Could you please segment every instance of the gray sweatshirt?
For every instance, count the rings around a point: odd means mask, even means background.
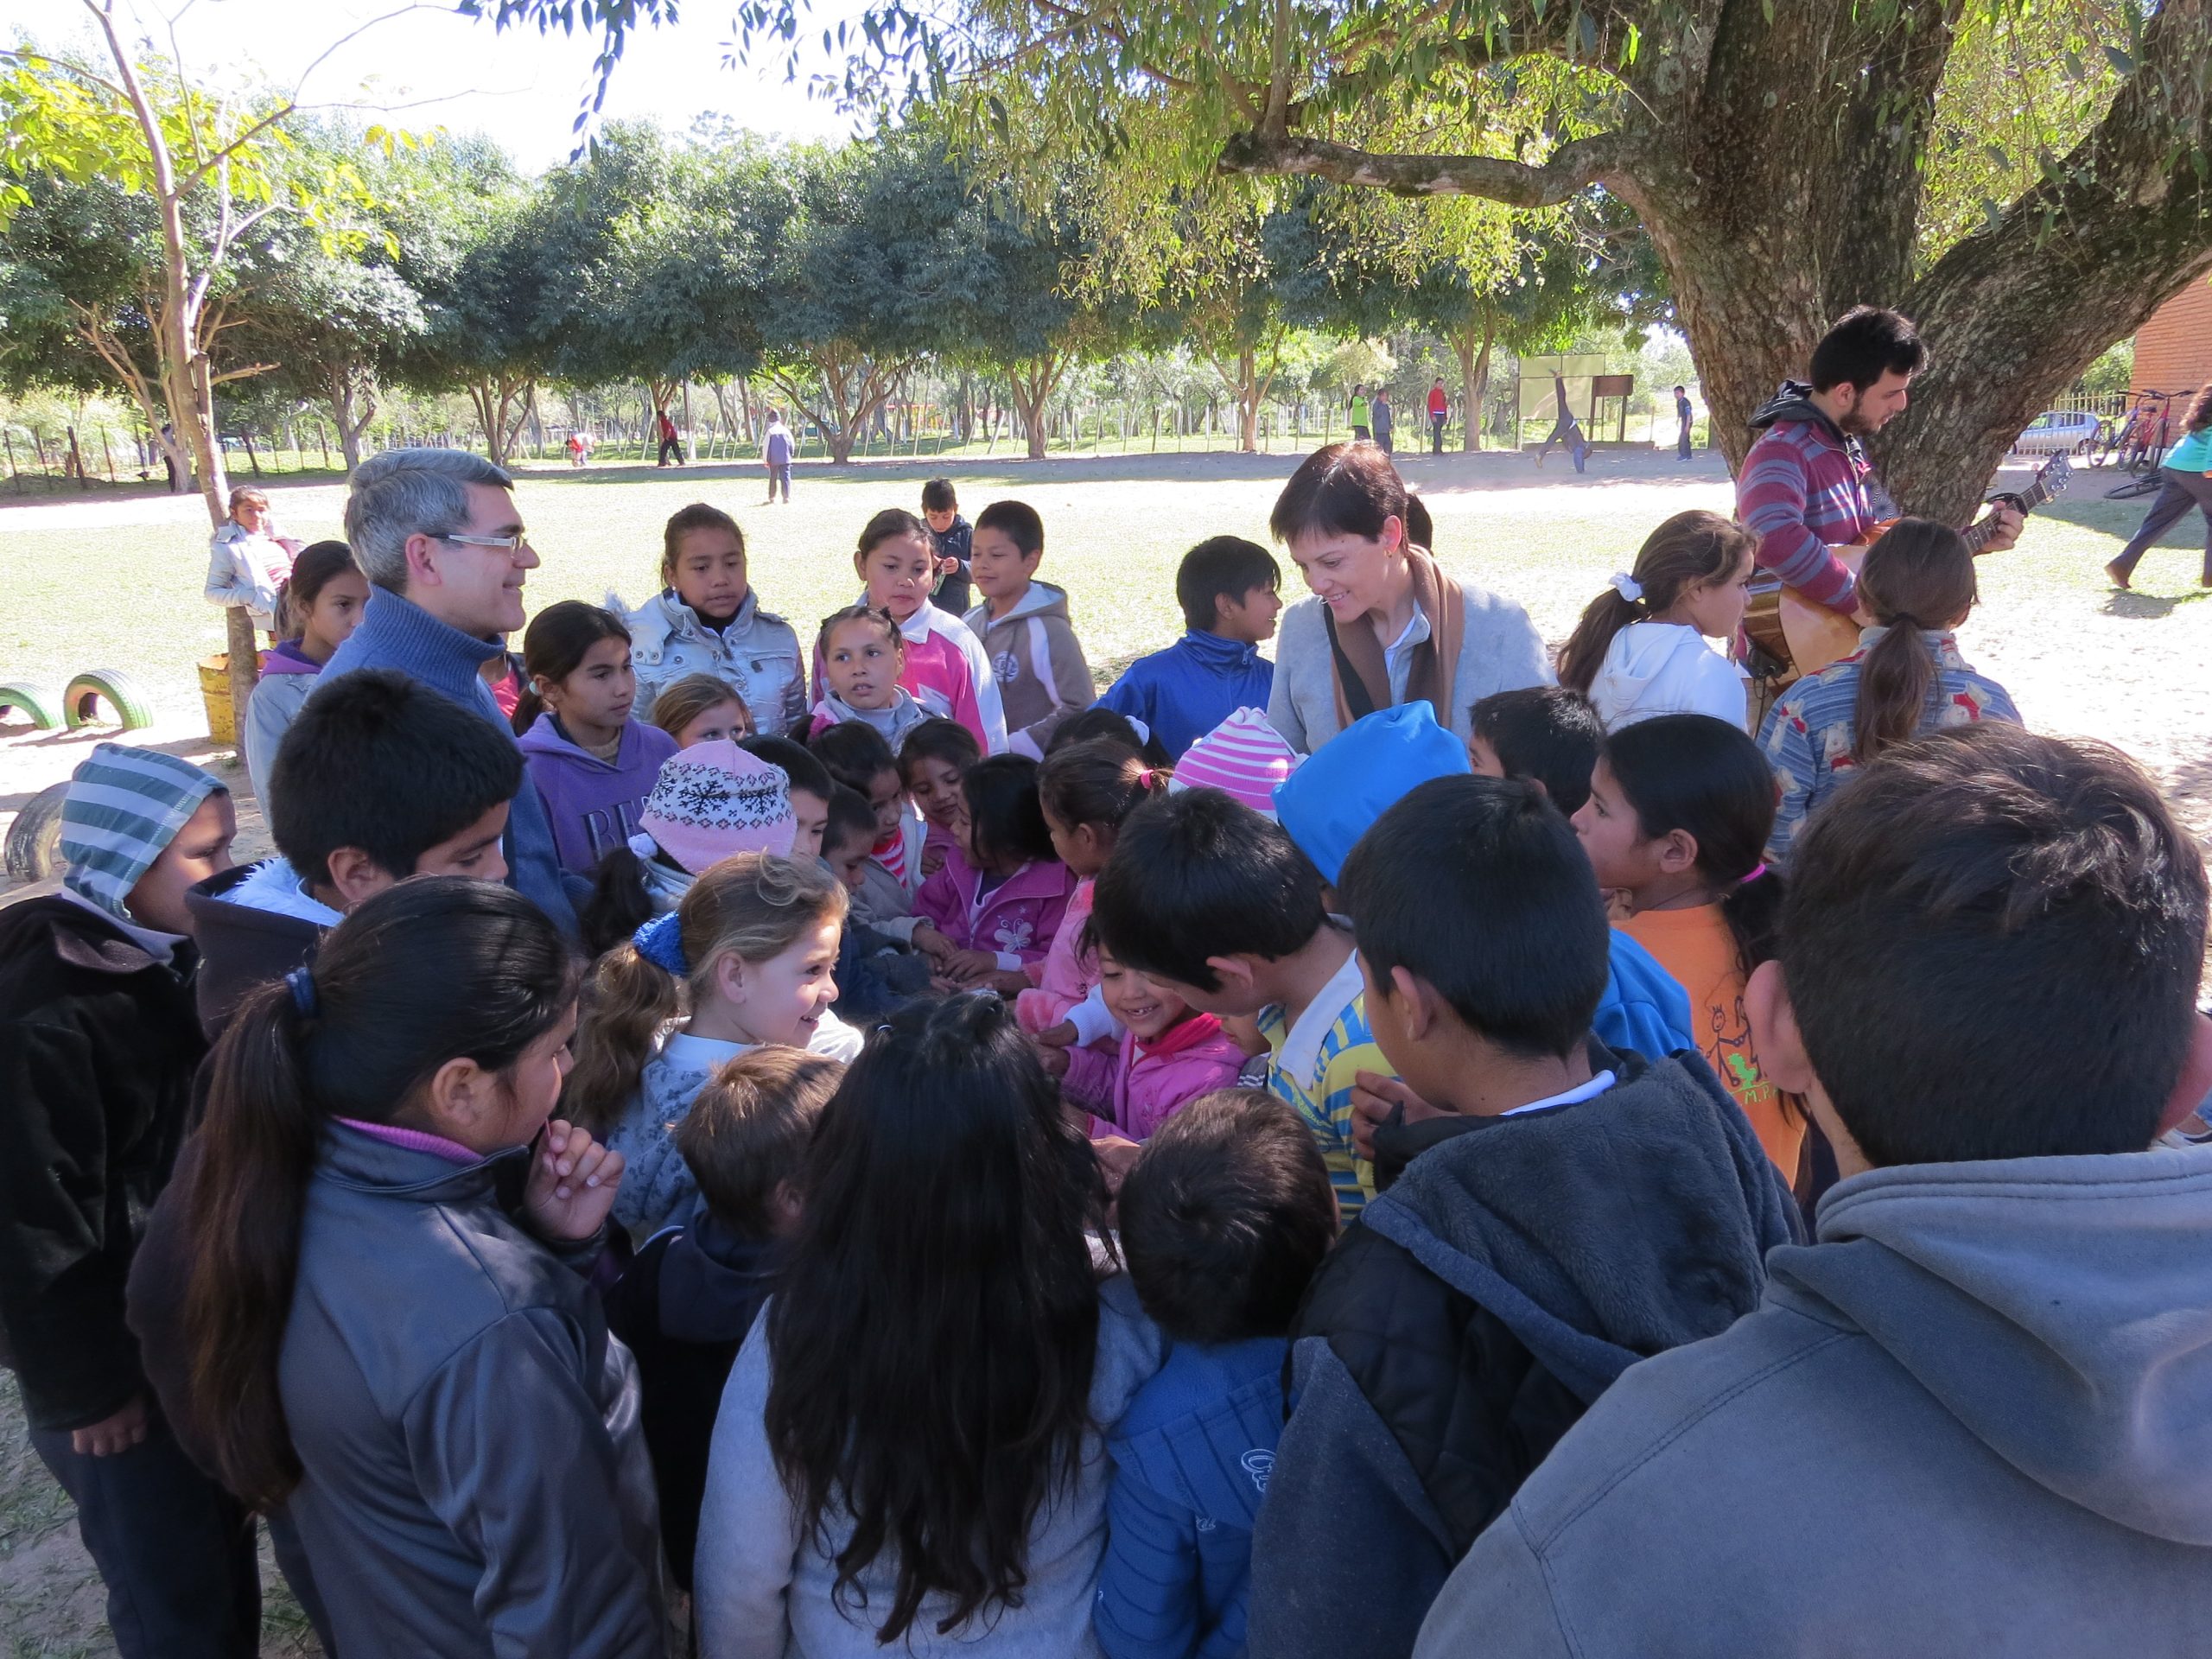
[[[771,1375],[766,1310],[755,1324],[730,1376],[717,1418],[695,1562],[700,1652],[707,1659],[880,1659],[888,1651],[907,1659],[1097,1659],[1090,1612],[1106,1540],[1106,1506],[1112,1471],[1104,1437],[1161,1362],[1162,1338],[1141,1312],[1125,1275],[1103,1281],[1090,1404],[1094,1429],[1085,1436],[1076,1484],[1049,1499],[1033,1523],[1023,1600],[940,1637],[935,1628],[945,1611],[939,1596],[928,1598],[900,1643],[887,1651],[864,1610],[850,1618],[833,1602],[834,1555],[849,1536],[849,1525],[827,1521],[822,1544],[804,1538],[766,1441],[762,1421]],[[868,1609],[887,1609],[896,1580],[892,1562],[880,1556],[860,1578]]]
[[[1471,731],[1470,711],[1474,702],[1495,691],[1554,683],[1542,641],[1522,607],[1479,587],[1462,582],[1465,624],[1455,674],[1453,707],[1438,718],[1465,742]],[[1302,753],[1311,753],[1341,729],[1336,709],[1331,651],[1319,598],[1309,596],[1289,606],[1281,618],[1267,717],[1292,747]]]
[[[1521,1657],[1814,1653],[1836,1659],[2004,1654],[2009,1659],[2202,1653],[2212,1583],[2212,1302],[2206,1295],[2204,1239],[2212,1234],[2212,1145],[2139,1154],[1886,1168],[1840,1183],[1821,1204],[1817,1244],[1772,1250],[1764,1305],[1720,1335],[1637,1364],[1565,1438],[1455,1570],[1425,1624],[1415,1659],[1451,1659],[1478,1650]]]

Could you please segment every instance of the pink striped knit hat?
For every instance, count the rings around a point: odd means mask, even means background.
[[[639,819],[642,835],[691,874],[697,875],[721,859],[746,850],[789,855],[797,830],[785,772],[740,748],[733,740],[717,740],[680,751],[665,760]]]
[[[1219,788],[1246,806],[1272,820],[1275,817],[1272,792],[1303,760],[1268,722],[1262,709],[1240,707],[1219,726],[1197,741],[1176,764],[1169,791],[1203,787]]]

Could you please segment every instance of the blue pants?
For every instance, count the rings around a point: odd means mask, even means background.
[[[1680,424],[1678,435],[1678,459],[1686,460],[1693,458],[1693,449],[1690,424],[1686,421]]]
[[[786,502],[790,500],[791,467],[789,462],[779,463],[767,463],[768,479],[768,501],[775,501],[779,485],[783,499]]]
[[[110,1457],[76,1453],[68,1431],[31,1430],[33,1449],[77,1506],[80,1535],[106,1586],[108,1621],[121,1659],[254,1659],[259,1649],[260,1591],[251,1514],[190,1462],[164,1423],[155,1418],[143,1443]]]
[[[2131,573],[2145,551],[2195,506],[2206,519],[2206,550],[2202,575],[2212,581],[2212,477],[2164,467],[2160,469],[2161,490],[2135,534],[2113,563],[2124,573]]]

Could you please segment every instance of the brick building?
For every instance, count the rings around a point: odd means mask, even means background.
[[[2139,390],[2182,391],[2212,383],[2212,283],[2198,277],[2168,301],[2145,322],[2136,336],[2133,385]]]

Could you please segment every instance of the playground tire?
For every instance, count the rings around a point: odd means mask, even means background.
[[[56,729],[61,724],[49,693],[41,688],[24,683],[0,683],[0,710],[13,709],[28,716],[34,730],[45,731]]]
[[[85,671],[72,677],[63,694],[63,715],[68,728],[74,731],[92,719],[91,704],[103,698],[115,709],[123,730],[142,729],[155,723],[152,704],[131,678],[119,670],[102,669]]]
[[[62,868],[59,850],[63,804],[68,785],[65,782],[52,785],[31,797],[16,814],[5,834],[4,868],[9,877],[33,881],[56,874]]]

